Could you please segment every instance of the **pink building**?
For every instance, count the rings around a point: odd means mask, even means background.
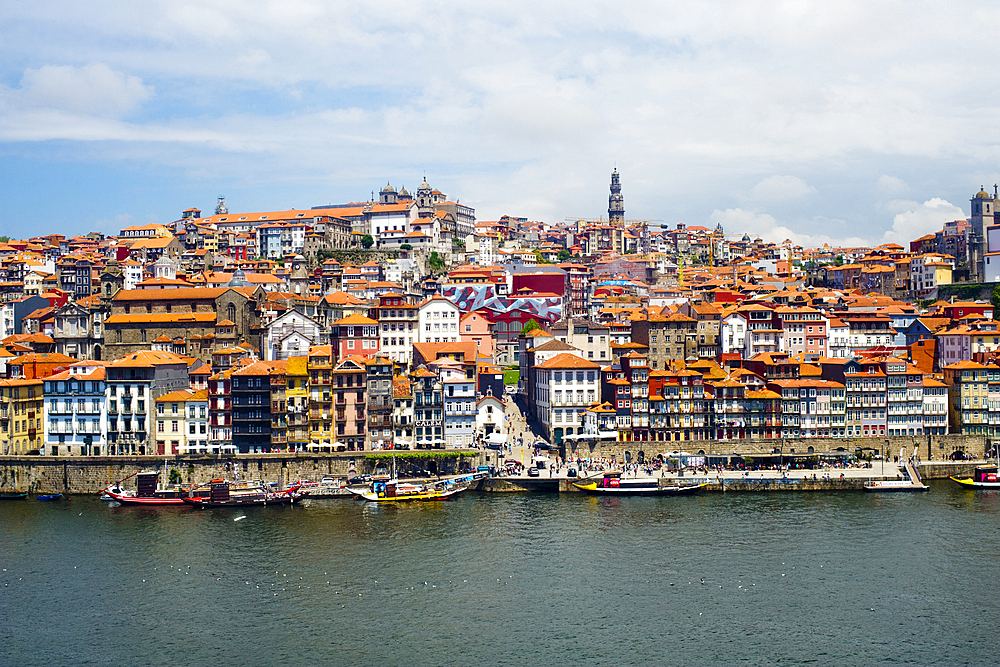
[[[356,313],[334,322],[331,328],[331,341],[338,359],[344,359],[352,355],[356,355],[365,358],[373,356],[379,352],[379,342],[378,323],[374,320],[360,314]]]
[[[479,356],[487,356],[493,359],[495,352],[495,342],[492,332],[492,323],[478,312],[474,311],[461,315],[459,322],[459,332],[461,342],[475,342]]]

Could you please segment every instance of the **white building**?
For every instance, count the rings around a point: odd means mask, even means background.
[[[747,321],[744,315],[735,311],[721,320],[721,344],[723,353],[743,352],[745,345],[745,339],[747,328]]]
[[[264,333],[263,348],[266,361],[285,360],[292,356],[306,356],[311,345],[317,345],[321,343],[321,326],[317,321],[295,310],[289,310],[268,324]]]
[[[930,378],[923,378],[923,435],[942,435],[948,433],[948,386],[943,382]]]
[[[476,420],[476,432],[486,437],[494,433],[506,435],[505,422],[505,404],[503,398],[490,394],[478,400],[476,404],[477,415]]]
[[[496,264],[500,261],[499,250],[499,237],[497,233],[488,233],[484,232],[471,236],[478,242],[477,255],[476,260],[479,265],[484,266],[491,266]]]
[[[441,295],[435,295],[422,302],[418,308],[418,342],[422,343],[433,342],[460,342],[459,326],[460,310],[458,306]]]
[[[138,284],[143,281],[143,265],[135,260],[128,260],[122,264],[123,276],[123,289],[128,290],[132,290],[137,289]]]
[[[850,341],[850,327],[840,319],[836,318],[831,318],[828,323],[828,336],[827,341],[828,353],[831,358],[838,358],[843,359],[853,357]]]
[[[44,379],[44,394],[43,421],[45,452],[54,455],[90,455],[99,456],[108,454],[107,445],[107,428],[104,363],[92,361],[80,361],[66,371]]]
[[[555,445],[561,442],[566,435],[574,435],[583,432],[585,411],[598,399],[600,386],[599,381],[601,365],[584,359],[572,354],[562,353],[535,367],[535,385],[534,398],[543,430]]]

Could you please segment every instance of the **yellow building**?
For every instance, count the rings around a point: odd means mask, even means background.
[[[948,386],[948,408],[950,432],[954,434],[973,435],[994,435],[995,427],[991,426],[991,422],[996,422],[995,415],[991,416],[991,411],[996,413],[996,406],[990,403],[989,384],[991,380],[996,384],[1000,370],[994,365],[985,365],[970,361],[962,361],[943,367],[945,382]]]
[[[38,454],[43,444],[42,414],[43,404],[43,381],[39,379],[0,380],[0,450],[6,455]],[[62,453],[53,450],[52,454]]]
[[[287,426],[288,447],[293,450],[302,450],[309,442],[309,377],[307,363],[308,357],[289,357],[287,365],[287,380],[286,399],[288,415]]]

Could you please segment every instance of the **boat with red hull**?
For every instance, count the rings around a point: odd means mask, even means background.
[[[266,506],[294,504],[303,498],[307,492],[301,491],[298,485],[294,485],[281,491],[273,492],[269,490],[262,484],[255,482],[240,482],[232,483],[223,479],[213,479],[209,486],[209,493],[207,497],[194,497],[190,496],[182,498],[182,502],[200,509],[213,508]]]
[[[125,505],[147,506],[184,505],[184,498],[189,496],[200,497],[207,497],[210,489],[202,487],[174,486],[162,487],[158,485],[160,473],[153,471],[148,472],[144,471],[136,474],[137,480],[137,487],[135,491],[121,489],[120,482],[105,489],[104,493],[113,500]]]

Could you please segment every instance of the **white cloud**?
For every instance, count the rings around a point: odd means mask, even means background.
[[[831,246],[848,247],[867,245],[871,241],[852,236],[832,236],[828,234],[813,234],[797,232],[786,226],[781,224],[770,214],[755,212],[739,208],[716,210],[710,215],[706,224],[713,227],[717,224],[721,223],[726,233],[732,235],[748,234],[752,237],[759,237],[766,242],[780,243],[788,239],[795,245],[800,245],[806,248],[816,248],[826,244]],[[816,218],[811,222],[815,227],[833,230],[842,226],[843,221]]]
[[[787,175],[775,175],[764,179],[755,185],[750,192],[750,200],[764,202],[778,202],[799,199],[816,192],[814,188],[798,177]]]
[[[963,219],[967,217],[962,209],[941,198],[936,197],[919,204],[912,202],[904,202],[911,205],[908,209],[898,213],[893,217],[892,228],[884,233],[882,243],[892,242],[908,247],[909,241],[940,230],[945,222]]]
[[[881,175],[876,184],[878,190],[884,193],[892,195],[900,194],[909,190],[909,186],[901,179],[887,175]]]
[[[484,220],[508,213],[549,220],[606,213],[608,173],[616,162],[622,173],[627,215],[675,222],[746,209],[752,223],[767,227],[755,205],[809,203],[801,224],[774,207],[770,226],[807,239],[829,235],[880,237],[889,219],[868,217],[886,197],[915,197],[896,172],[915,184],[951,180],[934,193],[958,201],[955,188],[973,191],[1000,160],[1000,142],[981,133],[993,120],[1000,92],[981,87],[992,75],[993,43],[966,39],[969,16],[989,25],[997,11],[963,0],[902,14],[894,4],[847,0],[830,5],[739,0],[606,6],[587,2],[416,5],[396,1],[352,4],[299,0],[235,3],[230,0],[153,0],[140,4],[52,2],[10,3],[0,30],[0,82],[21,82],[19,87],[0,87],[0,141],[26,154],[49,139],[67,140],[53,159],[64,161],[139,161],[177,177],[163,188],[207,189],[209,201],[228,182],[295,182],[317,186],[315,203],[328,203],[333,185],[342,199],[357,198],[396,174],[415,183],[425,168],[434,183],[475,206]],[[818,211],[838,222],[835,226],[812,217]],[[207,183],[193,174],[215,174]]]
[[[19,105],[102,116],[116,116],[131,110],[152,96],[152,88],[143,84],[141,78],[114,71],[105,64],[97,63],[81,67],[46,65],[37,69],[26,69],[20,81],[20,88],[15,93],[15,100]]]

